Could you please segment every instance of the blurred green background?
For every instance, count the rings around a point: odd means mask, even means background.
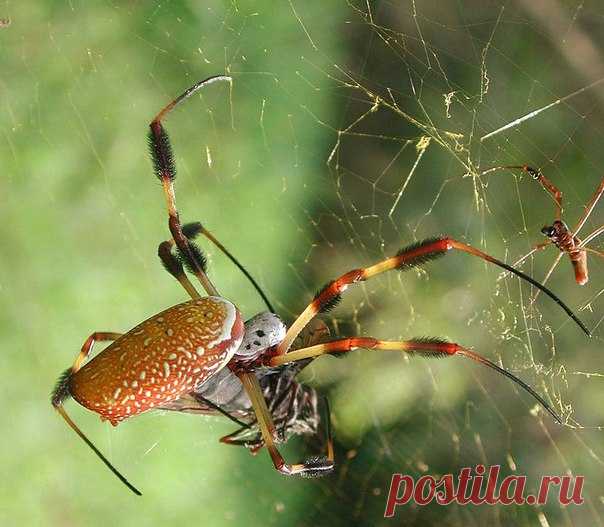
[[[359,351],[345,358],[322,357],[302,377],[332,398],[338,468],[323,480],[290,480],[275,474],[265,451],[256,456],[216,442],[233,427],[222,419],[150,412],[115,429],[72,402],[67,405],[73,419],[145,494],[141,499],[129,494],[52,411],[48,396],[60,372],[72,362],[86,337],[95,330],[122,331],[186,297],[157,261],[156,245],[168,236],[163,197],[147,157],[146,126],[158,110],[197,79],[226,71],[234,76],[233,87],[213,85],[178,109],[168,120],[178,167],[177,200],[184,221],[202,220],[256,275],[283,317],[291,321],[321,285],[343,271],[375,261],[418,239],[445,232],[512,263],[540,241],[539,229],[554,218],[551,199],[531,179],[506,172],[478,177],[481,170],[497,164],[528,163],[541,168],[564,192],[566,218],[573,226],[603,175],[604,84],[597,84],[515,127],[481,142],[483,135],[603,78],[604,8],[599,2],[356,2],[81,2],[4,0],[0,5],[0,17],[10,17],[11,25],[0,29],[1,288],[0,339],[4,391],[0,503],[1,525],[320,525],[381,524],[391,473],[440,475],[479,463],[501,464],[504,474],[527,474],[531,492],[544,474],[585,474],[585,506],[561,508],[552,497],[545,507],[401,507],[391,525],[602,525],[604,512],[603,435],[593,427],[604,423],[602,337],[603,261],[590,256],[591,282],[582,288],[574,283],[569,262],[563,259],[549,282],[595,332],[590,341],[543,295],[531,306],[531,289],[468,256],[453,254],[419,272],[392,273],[351,289],[340,306],[326,318],[335,335],[360,334],[392,339],[425,335],[440,335],[472,347],[534,385],[579,430],[556,425],[506,380],[461,359],[428,362]],[[250,286],[223,257],[208,246],[212,280],[248,317],[263,308]],[[527,262],[525,269],[541,280],[557,254],[552,247]],[[319,447],[295,440],[283,449],[292,462]],[[603,223],[600,204],[584,229],[587,234]]]

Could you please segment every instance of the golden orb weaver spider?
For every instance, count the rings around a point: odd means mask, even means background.
[[[494,171],[507,170],[519,170],[527,174],[541,185],[546,192],[551,196],[555,204],[555,219],[551,225],[545,225],[540,232],[546,237],[547,241],[537,244],[525,255],[512,265],[519,266],[535,253],[546,248],[551,245],[555,246],[560,252],[543,279],[542,284],[547,283],[563,256],[567,254],[574,270],[576,284],[585,285],[589,279],[587,260],[587,253],[594,254],[602,258],[604,253],[586,245],[604,232],[604,225],[601,225],[583,239],[578,237],[604,192],[604,178],[602,179],[584,210],[575,227],[571,230],[562,219],[563,206],[562,201],[562,193],[540,170],[527,165],[506,165],[489,168],[480,174],[485,175]]]
[[[232,82],[229,76],[215,76],[196,83],[159,112],[150,124],[149,145],[155,173],[161,182],[166,200],[171,238],[159,245],[158,254],[165,268],[183,287],[191,299],[153,316],[126,333],[95,332],[85,342],[73,365],[61,375],[52,394],[51,402],[55,409],[118,478],[136,494],[141,493],[121,475],[68,416],[62,404],[70,397],[116,426],[124,420],[153,409],[162,409],[198,413],[222,413],[242,425],[242,429],[224,438],[224,442],[245,445],[254,452],[265,445],[276,469],[282,474],[311,477],[327,474],[334,469],[334,453],[327,420],[327,453],[296,464],[286,463],[276,445],[292,434],[315,433],[319,425],[315,390],[302,388],[294,379],[299,370],[321,355],[344,353],[360,348],[387,351],[400,351],[425,357],[463,356],[488,367],[511,379],[534,397],[557,422],[562,420],[547,402],[525,383],[508,371],[467,348],[440,338],[426,337],[395,341],[358,336],[325,341],[327,330],[315,317],[335,306],[348,287],[390,270],[408,270],[445,255],[453,249],[472,255],[517,275],[549,296],[589,335],[587,328],[570,309],[548,289],[524,273],[471,246],[448,237],[429,238],[406,247],[393,256],[366,267],[352,270],[327,283],[289,327],[282,322],[254,280],[221,244],[199,223],[181,225],[176,205],[173,184],[176,174],[171,145],[162,121],[170,111],[201,88],[219,81]],[[243,271],[263,297],[269,309],[244,322],[238,307],[220,295],[208,277],[203,253],[192,239],[202,233],[217,245]],[[111,341],[110,345],[85,364],[94,344],[99,341]],[[187,276],[185,269],[197,278],[208,296],[202,297]]]

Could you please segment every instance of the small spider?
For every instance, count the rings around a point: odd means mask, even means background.
[[[214,242],[242,269],[238,262],[198,223],[181,225],[174,194],[175,167],[171,145],[162,121],[173,108],[201,88],[217,81],[233,82],[229,76],[216,76],[196,83],[159,112],[150,125],[149,144],[155,172],[163,187],[167,205],[171,238],[159,245],[158,254],[165,268],[183,287],[192,299],[156,314],[126,333],[96,332],[87,339],[72,366],[61,375],[52,394],[51,404],[116,476],[136,494],[141,493],[121,475],[90,441],[65,412],[63,404],[69,396],[113,425],[152,409],[163,409],[196,413],[222,413],[237,422],[242,428],[222,440],[227,443],[245,445],[253,451],[266,447],[276,469],[284,475],[319,476],[329,473],[334,468],[334,454],[327,421],[327,453],[294,464],[286,463],[276,445],[294,434],[315,434],[320,426],[315,391],[297,383],[294,375],[320,355],[345,353],[359,348],[401,352],[424,357],[462,356],[486,366],[511,379],[531,394],[556,421],[562,421],[547,402],[525,383],[506,370],[467,348],[440,338],[424,337],[401,341],[391,341],[359,336],[328,340],[325,326],[315,317],[335,306],[349,286],[369,279],[389,270],[408,270],[445,255],[453,249],[472,255],[517,275],[548,295],[589,335],[587,328],[567,306],[548,289],[524,273],[471,246],[447,237],[429,238],[400,250],[397,254],[367,267],[354,269],[327,283],[288,328],[263,296],[269,309],[245,321],[235,304],[222,297],[207,275],[205,257],[193,240],[200,232]],[[96,341],[113,341],[103,351],[85,363]],[[202,296],[188,278],[185,269],[197,278],[208,296]],[[248,273],[244,271],[260,293],[260,289]]]
[[[562,192],[547,178],[539,170],[527,165],[509,165],[495,167],[485,170],[482,174],[500,170],[520,170],[526,173],[541,184],[544,189],[549,193],[555,202],[556,216],[552,224],[543,227],[540,232],[549,239],[533,247],[531,251],[514,263],[514,267],[520,265],[535,252],[542,250],[553,244],[560,252],[544,278],[543,285],[548,281],[563,256],[567,253],[574,270],[576,284],[583,285],[588,282],[587,252],[591,253],[604,258],[604,253],[595,249],[586,246],[587,244],[604,232],[604,225],[600,226],[582,240],[578,237],[579,233],[595,208],[604,191],[604,178],[603,178],[585,209],[575,228],[572,231],[562,219],[563,208],[562,203]]]

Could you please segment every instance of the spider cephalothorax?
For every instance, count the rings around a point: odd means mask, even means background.
[[[573,236],[565,222],[556,219],[551,226],[544,226],[541,230],[542,234],[545,236],[560,249],[566,251],[570,251],[575,250],[580,242],[577,238]]]
[[[282,342],[285,337],[287,328],[278,315],[268,312],[262,312],[245,322],[245,333],[241,344],[235,354],[238,359],[242,361],[249,362],[254,361],[269,349],[276,346]]]
[[[140,494],[111,464],[86,437],[65,412],[63,404],[70,396],[114,425],[153,408],[194,413],[220,413],[237,422],[242,428],[222,440],[227,443],[245,445],[253,451],[266,447],[276,469],[284,475],[321,476],[334,468],[334,452],[329,432],[329,414],[327,405],[325,428],[328,436],[325,455],[313,456],[300,463],[286,463],[276,445],[294,434],[316,433],[319,428],[318,398],[314,390],[298,383],[295,378],[299,371],[320,355],[345,353],[359,348],[404,352],[412,356],[435,357],[461,356],[488,367],[511,379],[533,396],[555,420],[562,421],[549,404],[525,383],[503,368],[465,347],[438,337],[423,337],[394,341],[358,335],[330,340],[326,326],[316,317],[334,306],[350,286],[392,270],[407,271],[457,250],[509,271],[547,294],[589,335],[587,328],[565,304],[547,288],[519,270],[469,245],[445,236],[419,241],[372,265],[351,270],[328,282],[288,327],[281,321],[260,287],[232,255],[199,223],[181,225],[174,195],[175,164],[170,142],[161,121],[173,108],[203,86],[219,81],[231,81],[230,77],[218,76],[197,83],[161,110],[150,124],[149,144],[154,168],[165,193],[171,238],[159,244],[158,254],[165,268],[183,287],[191,299],[156,314],[126,333],[96,332],[87,339],[73,364],[59,379],[52,395],[52,404],[69,425],[131,490]],[[223,298],[208,277],[203,253],[193,240],[200,233],[209,239],[241,269],[263,298],[269,311],[255,316],[245,323],[235,303]],[[84,365],[96,341],[111,341],[108,347]],[[202,296],[188,278],[185,269],[196,277],[208,296]]]

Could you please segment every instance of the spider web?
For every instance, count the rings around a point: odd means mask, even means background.
[[[7,160],[3,233],[15,251],[1,266],[5,303],[2,338],[5,370],[15,374],[6,382],[15,405],[8,409],[8,443],[22,445],[22,455],[2,460],[14,484],[3,493],[8,524],[32,519],[39,524],[98,524],[141,516],[141,504],[131,499],[40,402],[90,331],[122,331],[186,296],[156,262],[155,247],[168,233],[161,189],[153,182],[145,147],[145,125],[158,109],[200,77],[226,71],[234,77],[233,86],[212,86],[167,119],[178,164],[177,201],[184,221],[201,220],[255,275],[284,318],[291,322],[324,283],[348,270],[376,262],[419,240],[444,233],[512,264],[542,240],[539,230],[554,219],[554,202],[532,178],[508,171],[483,173],[492,166],[526,163],[539,168],[563,193],[565,218],[572,229],[604,174],[604,85],[603,7],[596,2],[518,2],[348,2],[322,7],[291,1],[281,4],[156,2],[146,6],[72,4],[54,11],[43,2],[3,4],[12,25],[2,28],[3,77],[3,159]],[[557,426],[527,395],[503,378],[460,358],[431,361],[365,351],[317,360],[301,377],[331,398],[336,444],[337,472],[323,480],[286,480],[273,472],[265,451],[253,459],[246,451],[216,444],[233,426],[219,419],[149,413],[114,430],[71,403],[69,410],[88,435],[145,492],[145,523],[205,521],[211,524],[380,525],[392,472],[441,475],[479,464],[502,465],[502,473],[528,475],[528,492],[535,492],[541,475],[585,475],[584,506],[561,508],[552,496],[544,507],[405,507],[396,512],[398,524],[599,525],[603,516],[602,367],[604,261],[589,254],[590,282],[578,287],[566,256],[549,279],[549,286],[580,315],[594,335],[588,340],[554,303],[517,279],[465,254],[451,254],[418,270],[388,273],[349,289],[338,307],[325,317],[334,335],[366,335],[390,340],[435,335],[469,346],[531,384],[563,417],[566,426]],[[251,287],[221,255],[209,247],[210,275],[221,292],[250,316],[263,308]],[[558,254],[553,246],[527,259],[521,269],[541,281]],[[283,451],[292,462],[324,448],[320,439],[289,444]],[[602,204],[597,205],[581,233],[586,236],[602,224]],[[596,237],[589,246],[602,251],[602,239]]]

